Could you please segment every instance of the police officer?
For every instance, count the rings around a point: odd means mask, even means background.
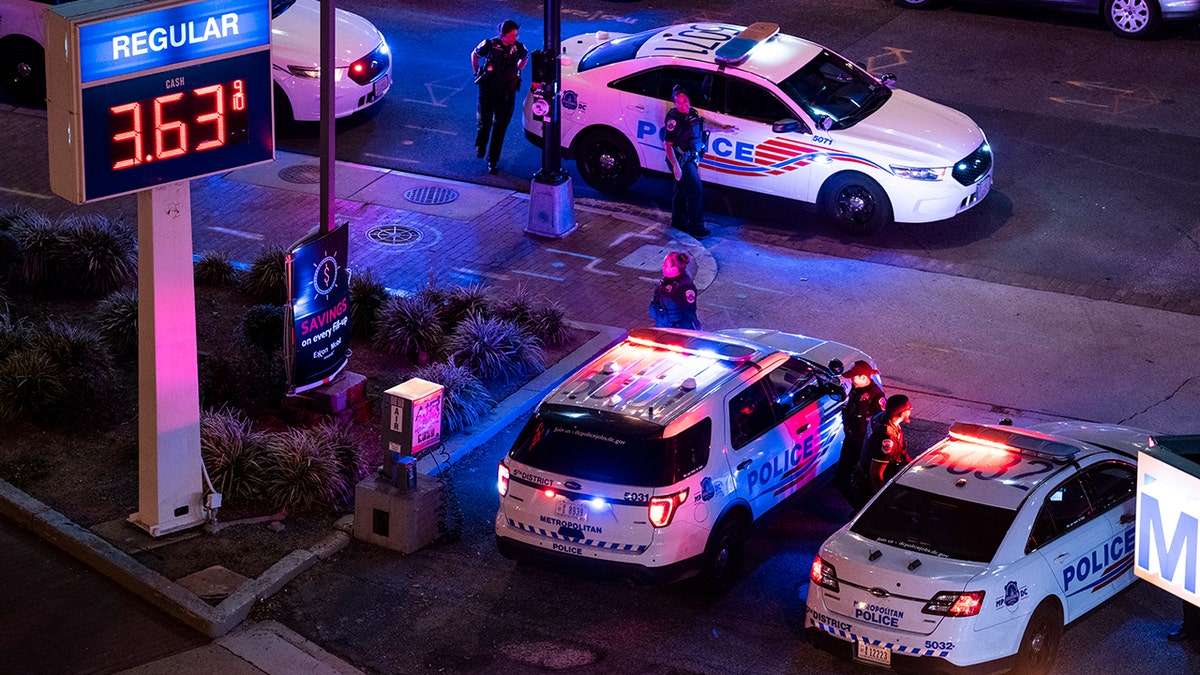
[[[664,148],[675,182],[672,204],[672,226],[697,237],[707,236],[710,232],[703,224],[703,190],[698,171],[700,161],[704,151],[704,120],[691,106],[688,91],[681,84],[672,88],[674,107],[667,112],[664,124]],[[737,127],[721,124],[713,125],[725,131],[736,131]]]
[[[527,60],[528,53],[524,45],[517,40],[519,25],[509,18],[498,27],[499,37],[483,40],[471,53],[471,64],[479,89],[477,117],[476,156],[482,159],[486,153],[489,173],[497,174],[499,158],[505,134],[513,113],[516,93],[520,86],[520,72]],[[485,61],[481,70],[480,59]]]
[[[667,254],[662,265],[663,279],[656,288],[650,304],[650,313],[655,322],[656,327],[670,327],[700,330],[701,326],[696,310],[696,288],[687,271],[691,258],[686,252],[672,252]]]
[[[861,496],[867,493],[865,474],[854,474],[861,455],[861,450],[867,434],[867,428],[871,417],[884,409],[884,392],[871,377],[879,372],[866,361],[858,360],[841,376],[850,381],[851,387],[842,414],[845,435],[837,467],[836,486],[855,510],[866,502]]]
[[[863,459],[869,459],[869,466],[867,470],[873,494],[905,464],[909,461],[902,425],[910,420],[912,405],[908,397],[903,395],[894,395],[887,398],[884,411],[872,416],[869,426],[867,438],[863,446]]]

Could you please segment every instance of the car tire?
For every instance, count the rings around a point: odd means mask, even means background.
[[[578,141],[574,154],[577,167],[584,181],[601,193],[610,194],[620,193],[630,188],[640,175],[641,168],[638,156],[632,144],[621,134],[611,129],[603,128],[591,131]]]
[[[1048,600],[1039,605],[1031,616],[1022,637],[1017,656],[1015,672],[1024,675],[1045,675],[1053,665],[1059,646],[1063,629],[1063,620],[1061,608],[1055,601]]]
[[[45,55],[42,47],[36,42],[24,36],[15,36],[0,44],[0,75],[3,87],[13,99],[22,104],[37,104],[44,103],[46,95]]]
[[[887,195],[879,184],[866,175],[854,172],[837,174],[829,179],[822,188],[820,201],[822,213],[841,230],[854,236],[865,236],[876,233],[892,220],[892,208]]]
[[[705,552],[704,565],[702,569],[700,579],[704,589],[709,595],[718,596],[727,593],[738,579],[744,560],[744,551],[747,529],[741,518],[734,516],[724,518],[710,536]]]
[[[1130,39],[1147,39],[1155,33],[1162,22],[1161,9],[1157,0],[1107,0],[1104,4],[1104,17],[1107,24],[1118,37]]]

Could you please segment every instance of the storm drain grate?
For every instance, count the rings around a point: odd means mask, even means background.
[[[404,198],[411,203],[426,205],[434,205],[445,204],[456,200],[459,195],[457,191],[451,188],[427,186],[423,187],[411,188],[404,193]]]
[[[367,232],[367,237],[376,242],[391,246],[411,247],[421,241],[423,234],[419,229],[403,225],[381,225],[370,228]]]
[[[285,168],[279,171],[279,177],[283,180],[291,183],[302,184],[316,184],[320,182],[320,167],[313,165],[293,165]]]

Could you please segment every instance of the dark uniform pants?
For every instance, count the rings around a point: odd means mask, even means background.
[[[487,148],[487,161],[491,164],[498,163],[506,131],[514,111],[516,90],[505,86],[495,87],[481,86],[477,114],[478,129],[475,144],[477,148]]]
[[[681,229],[697,228],[703,226],[703,192],[702,185],[698,172],[698,163],[694,161],[680,161],[681,177],[675,184],[672,205],[672,226]]]

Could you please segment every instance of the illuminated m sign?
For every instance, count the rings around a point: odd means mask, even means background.
[[[1188,460],[1186,454],[1176,454],[1169,445],[1161,444],[1139,453],[1138,461],[1135,575],[1194,604],[1200,604],[1200,598],[1197,594],[1197,569],[1200,558],[1200,465]],[[1164,443],[1173,438],[1200,439],[1200,437],[1159,437]]]

